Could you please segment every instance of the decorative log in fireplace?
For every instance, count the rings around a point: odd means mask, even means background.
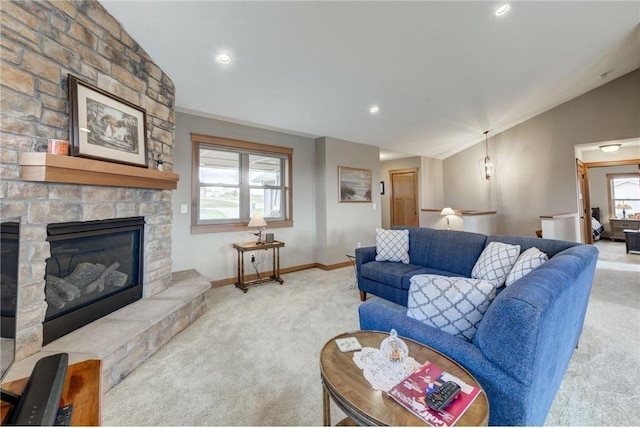
[[[144,217],[121,218],[97,221],[50,224],[47,228],[47,239],[50,243],[51,258],[47,259],[45,294],[48,307],[43,325],[43,345],[100,318],[141,298],[143,289],[143,243]]]

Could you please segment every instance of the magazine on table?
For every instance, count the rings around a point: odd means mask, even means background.
[[[444,371],[436,365],[427,361],[417,370],[389,391],[388,395],[431,426],[451,426],[456,423],[481,392],[480,388],[469,385],[458,378]],[[426,403],[426,395],[435,391],[447,381],[454,381],[461,389],[455,398],[442,411],[437,411],[428,407]]]

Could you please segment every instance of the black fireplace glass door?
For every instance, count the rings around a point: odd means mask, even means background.
[[[20,226],[19,219],[11,220],[3,218],[0,222],[0,380],[3,379],[15,357],[15,341],[16,319],[18,300],[19,254],[19,240]]]
[[[45,293],[48,306],[45,320],[50,320],[108,298],[133,287],[141,285],[142,226],[118,225],[118,221],[90,222],[79,223],[74,229],[73,224],[52,225],[48,227],[51,257],[47,260]]]

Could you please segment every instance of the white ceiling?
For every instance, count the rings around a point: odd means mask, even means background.
[[[640,1],[533,1],[513,1],[507,15],[495,18],[493,11],[501,3],[490,1],[339,2],[319,1],[290,2],[144,1],[100,0],[104,6],[176,84],[176,110],[312,137],[327,136],[381,147],[386,152],[444,158],[484,140],[484,129],[494,135],[557,105],[640,67]],[[215,62],[215,55],[224,52],[232,56],[232,63],[226,66]],[[374,104],[381,108],[374,116],[367,109]]]

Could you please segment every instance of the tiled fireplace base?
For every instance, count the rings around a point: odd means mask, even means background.
[[[87,325],[44,346],[41,351],[15,364],[11,369],[6,381],[28,376],[37,360],[47,355],[60,352],[69,352],[70,363],[91,359],[102,359],[102,382],[103,394],[117,384],[177,334],[188,326],[207,310],[203,294],[210,288],[210,282],[194,270],[172,273],[172,284],[168,289],[150,298],[140,300]]]

